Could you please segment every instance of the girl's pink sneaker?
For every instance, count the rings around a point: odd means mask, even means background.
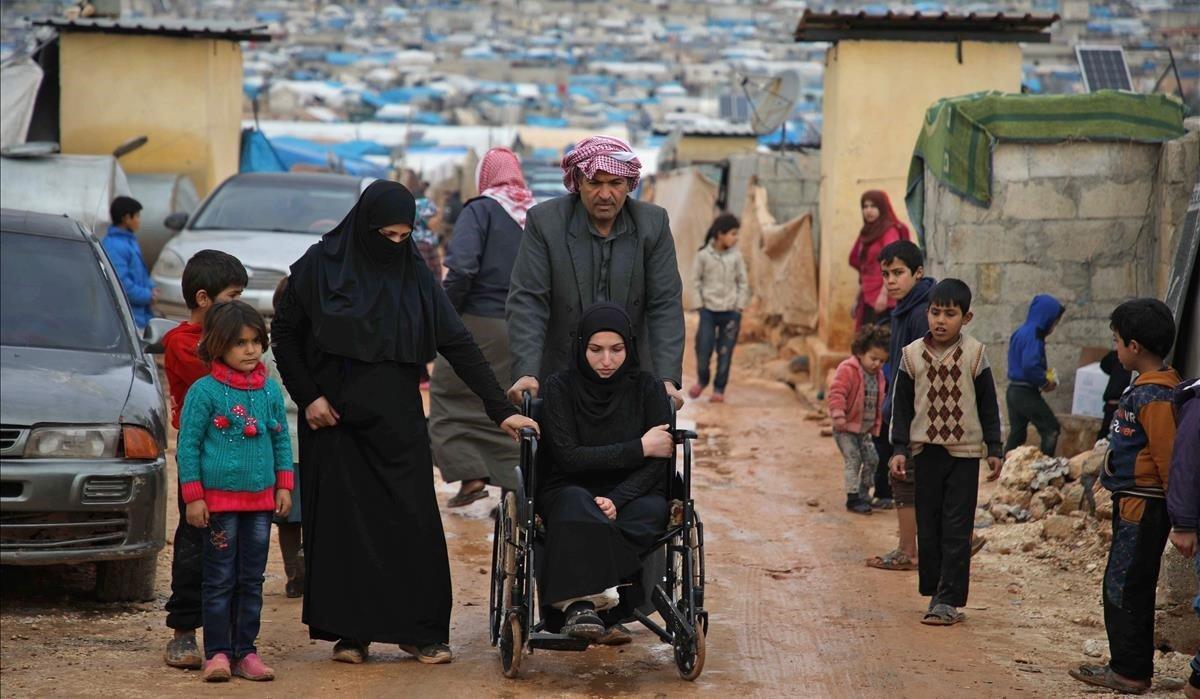
[[[701,395],[704,389],[704,387],[699,384],[693,384],[693,386],[689,389],[688,393],[689,397],[693,400],[698,399]]]
[[[710,397],[710,402],[715,403],[725,403],[725,398],[723,393],[714,392]]]
[[[202,679],[207,682],[224,682],[229,680],[231,675],[230,670],[230,664],[228,656],[223,653],[219,653],[203,662]]]
[[[273,669],[265,665],[259,656],[255,653],[251,653],[241,659],[235,666],[233,670],[233,675],[252,681],[270,681],[274,679],[274,673]]]

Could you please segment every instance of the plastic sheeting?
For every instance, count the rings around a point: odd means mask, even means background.
[[[680,275],[683,281],[685,308],[696,309],[699,305],[692,278],[692,268],[696,255],[703,244],[706,233],[717,213],[716,204],[719,186],[694,168],[684,168],[659,174],[654,181],[651,201],[667,210],[674,239]]]
[[[748,188],[741,220],[739,248],[745,259],[754,296],[758,302],[757,311],[766,317],[776,316],[781,318],[784,324],[798,329],[816,330],[818,314],[817,269],[813,251],[811,214],[804,214],[782,223],[777,223],[769,211],[766,189],[756,184]]]
[[[64,214],[80,222],[99,237],[103,237],[109,225],[109,204],[118,195],[132,196],[125,172],[113,156],[58,155],[38,158],[4,158],[0,170],[0,203],[3,207],[52,214]]]
[[[0,93],[0,149],[24,143],[33,115],[36,97],[43,78],[43,70],[30,59],[19,59],[4,65],[0,72],[0,81],[3,85],[3,89]]]

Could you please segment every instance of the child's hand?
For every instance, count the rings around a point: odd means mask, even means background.
[[[1172,530],[1169,536],[1171,542],[1184,557],[1191,558],[1195,556],[1197,552],[1198,537],[1196,531],[1188,532],[1181,532]]]
[[[889,461],[889,470],[894,477],[902,479],[906,477],[906,456],[897,454],[891,457]]]
[[[275,515],[279,517],[287,517],[290,512],[292,505],[291,491],[284,489],[277,489],[275,492]]]
[[[846,421],[845,416],[840,416],[832,418],[832,426],[835,431],[845,431]]]
[[[989,473],[986,480],[990,482],[998,479],[1001,473],[1003,462],[1001,458],[993,456],[989,456],[987,459],[987,463],[989,468]]]
[[[206,528],[209,524],[209,511],[205,501],[202,499],[187,504],[186,509],[186,521],[192,526],[200,528]]]
[[[1043,386],[1042,391],[1045,392],[1052,392],[1058,387],[1058,383],[1055,381],[1049,381]]]

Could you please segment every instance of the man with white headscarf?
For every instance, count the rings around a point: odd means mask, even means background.
[[[576,328],[582,311],[596,302],[608,301],[623,305],[632,321],[644,370],[652,372],[666,383],[667,392],[681,405],[680,387],[684,346],[682,287],[667,213],[663,208],[628,198],[639,182],[641,164],[629,145],[619,138],[596,136],[581,140],[562,160],[563,181],[570,194],[531,207],[512,275],[506,309],[513,384],[508,397],[518,403],[525,389],[536,395],[542,379],[567,368],[574,355]]]

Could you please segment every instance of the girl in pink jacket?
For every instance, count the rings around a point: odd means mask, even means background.
[[[872,439],[881,429],[883,399],[886,393],[886,381],[881,367],[888,360],[889,332],[887,327],[868,324],[859,330],[851,347],[853,356],[840,363],[827,392],[828,409],[832,420],[835,441],[844,458],[844,479],[847,496],[846,509],[858,514],[871,515],[870,491],[878,461],[878,456]]]

